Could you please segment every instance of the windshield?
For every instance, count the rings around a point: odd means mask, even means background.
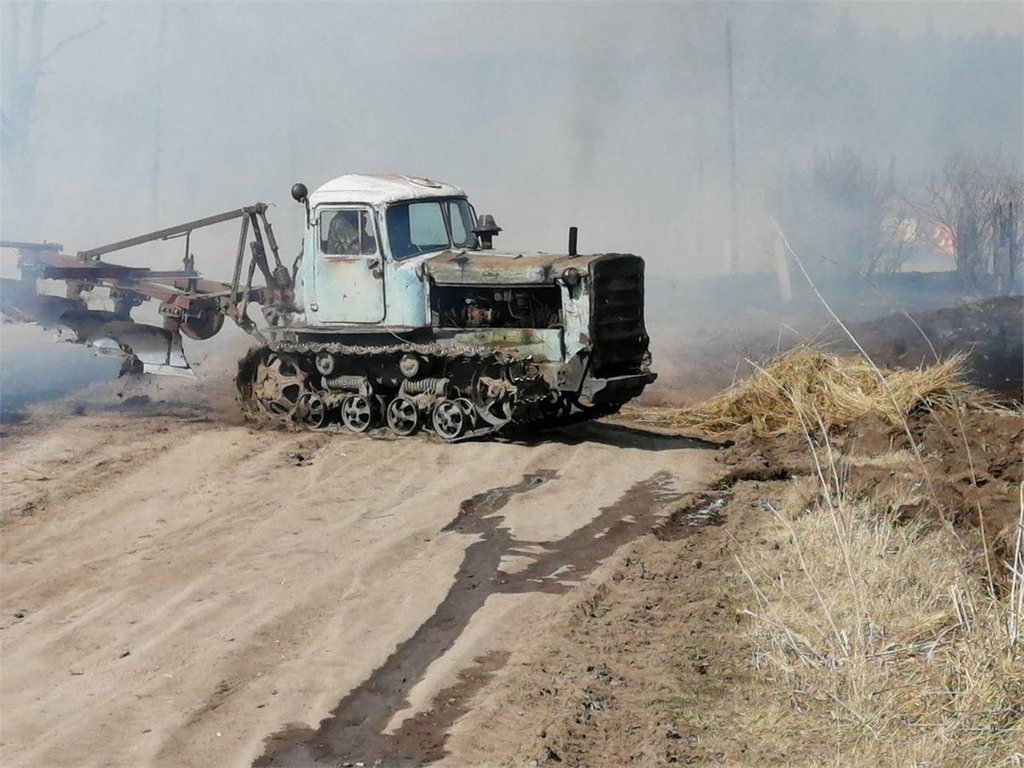
[[[385,216],[392,255],[397,260],[405,259],[419,254],[452,248],[476,248],[476,238],[472,231],[473,227],[471,210],[467,201],[463,199],[450,199],[410,202],[390,206]]]

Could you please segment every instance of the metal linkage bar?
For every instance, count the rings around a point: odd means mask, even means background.
[[[78,257],[82,259],[93,259],[105,254],[153,241],[165,239],[179,235],[189,233],[193,230],[236,219],[264,213],[267,207],[265,203],[256,203],[245,207],[181,224],[87,250],[78,252]]]
[[[146,268],[138,268],[109,264],[97,264],[93,266],[89,265],[75,266],[45,265],[38,269],[38,276],[45,279],[66,280],[99,280],[115,278],[120,279],[139,279],[169,276],[173,277],[188,276],[187,274],[169,273],[156,273]]]
[[[249,217],[247,216],[242,218],[234,268],[233,277],[231,285],[232,292],[237,292],[240,282],[242,270],[245,258],[245,251],[248,235]]]
[[[46,242],[40,243],[4,240],[0,242],[0,248],[10,248],[25,251],[58,252],[62,250],[63,246],[58,243],[48,243]]]
[[[252,258],[259,268],[265,280],[268,287],[275,285],[274,278],[267,261],[263,237],[260,229],[259,220],[255,213],[250,215],[254,243],[252,247]]]

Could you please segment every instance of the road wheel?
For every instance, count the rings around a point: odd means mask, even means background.
[[[321,429],[327,424],[327,409],[323,401],[320,396],[314,393],[306,393],[301,396],[297,410],[301,417],[302,421],[315,429]]]
[[[401,436],[410,436],[416,433],[422,425],[419,410],[414,402],[404,397],[396,397],[387,407],[387,423],[394,433]]]
[[[341,414],[342,420],[346,427],[354,432],[360,433],[368,431],[376,420],[376,405],[374,401],[362,395],[354,394],[345,398],[341,408]]]
[[[468,423],[468,417],[462,404],[455,400],[443,400],[433,409],[432,420],[433,428],[440,437],[447,441],[457,440],[466,430]]]

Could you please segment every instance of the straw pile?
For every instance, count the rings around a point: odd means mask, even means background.
[[[830,432],[844,428],[858,418],[870,413],[893,425],[901,424],[907,413],[920,408],[952,408],[971,401],[979,404],[988,399],[963,379],[964,355],[958,355],[938,364],[922,368],[896,371],[881,369],[882,379],[871,365],[860,357],[830,355],[813,347],[799,347],[758,369],[750,377],[715,397],[692,407],[643,413],[641,420],[681,429],[693,430],[715,438],[727,438],[749,428],[754,434],[770,436],[823,427]]]

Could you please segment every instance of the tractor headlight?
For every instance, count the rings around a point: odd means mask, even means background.
[[[562,272],[562,279],[568,287],[574,287],[580,283],[581,277],[579,271],[573,267],[569,267]]]

